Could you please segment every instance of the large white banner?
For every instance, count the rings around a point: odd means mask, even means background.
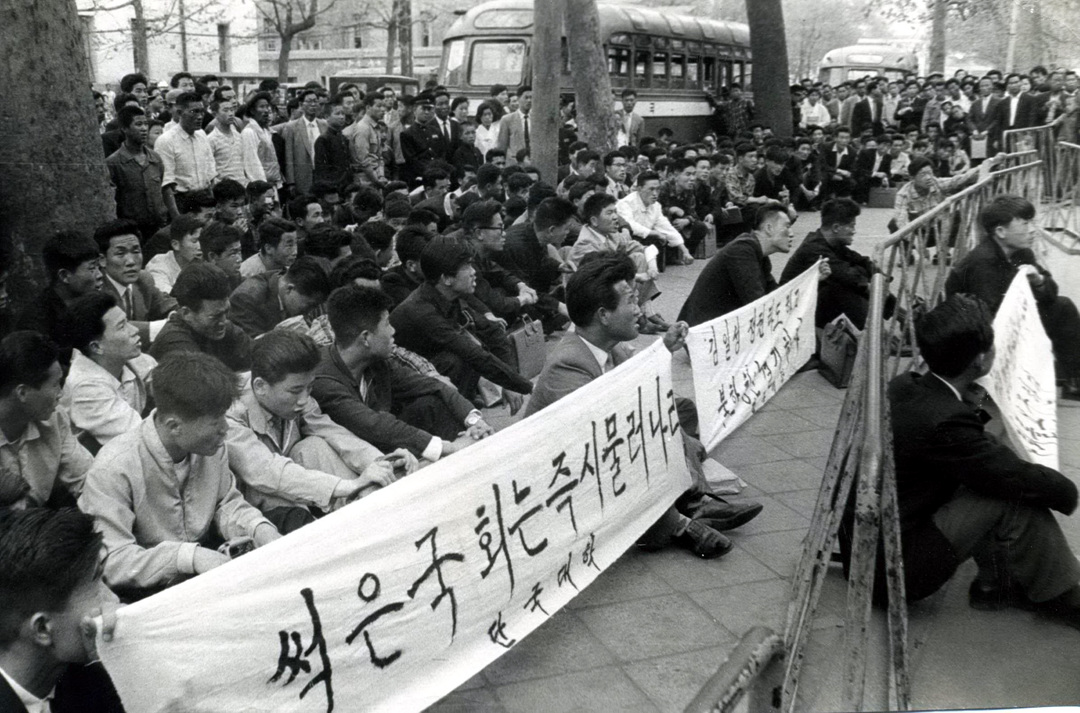
[[[1055,369],[1051,343],[1044,330],[1025,270],[1021,270],[1014,278],[997,313],[993,324],[995,335],[995,360],[990,373],[982,380],[1001,412],[1008,435],[1022,457],[1032,462],[1058,469]]]
[[[815,351],[815,313],[818,289],[818,269],[815,264],[794,280],[742,308],[692,328],[687,339],[694,380],[695,395],[700,422],[701,440],[710,451],[768,401],[792,375],[808,361]]]
[[[660,342],[542,412],[238,560],[121,610],[112,644],[99,643],[101,655],[129,713],[280,711],[300,712],[415,711],[432,704],[505,652],[568,602],[620,556],[690,486],[672,388],[670,355]]]

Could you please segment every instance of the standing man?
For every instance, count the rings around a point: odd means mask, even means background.
[[[384,158],[385,149],[379,125],[386,114],[385,99],[377,93],[373,93],[364,98],[365,111],[363,117],[346,128],[343,133],[348,142],[352,173],[361,174],[376,187],[381,189],[386,183],[386,170]]]
[[[1002,101],[993,96],[993,83],[989,78],[985,77],[978,81],[978,97],[972,102],[968,117],[973,127],[972,140],[984,140],[988,142],[984,150],[986,156],[992,155],[992,151],[1000,142],[1000,131],[996,125],[997,115],[997,104]]]
[[[164,166],[160,156],[146,146],[149,124],[143,109],[133,106],[125,106],[119,111],[118,120],[125,141],[118,150],[106,159],[106,164],[115,193],[118,218],[134,221],[138,226],[142,240],[148,240],[165,224],[169,217],[162,190]]]
[[[189,198],[193,192],[210,188],[217,178],[217,168],[212,145],[201,127],[204,108],[199,96],[193,92],[184,92],[177,97],[175,107],[176,129],[165,133],[155,142],[154,149],[161,158],[164,166],[163,179],[163,197],[171,219],[182,213],[190,212],[193,208]]]
[[[249,119],[241,134],[242,157],[245,180],[241,181],[245,185],[254,181],[265,181],[280,189],[283,183],[283,175],[269,129],[273,108],[271,94],[264,92],[257,92],[248,99],[246,106],[246,114]]]
[[[286,124],[282,131],[286,146],[286,158],[285,183],[292,195],[302,195],[310,193],[313,183],[315,159],[315,142],[326,130],[326,121],[318,117],[321,107],[318,92],[313,89],[306,89],[300,93],[299,99],[302,115]]]
[[[884,124],[883,120],[884,106],[882,88],[885,80],[872,81],[868,85],[868,91],[867,96],[859,100],[852,109],[851,126],[852,135],[860,136],[869,129],[875,137],[884,132]]]
[[[524,84],[519,90],[519,101],[517,110],[503,117],[500,122],[497,147],[505,151],[508,164],[515,162],[518,152],[524,149],[527,153],[530,149],[531,137],[531,119],[530,114],[532,103],[532,91],[530,86]]]
[[[414,105],[415,109],[415,122],[401,133],[401,145],[404,161],[399,178],[407,183],[409,190],[413,189],[418,178],[422,176],[430,161],[437,157],[436,148],[440,140],[439,131],[432,123],[434,115],[434,98],[430,92],[425,91],[417,95]]]
[[[234,99],[219,98],[212,101],[209,108],[213,115],[213,121],[207,126],[208,136],[214,155],[219,180],[227,178],[235,180],[246,186],[247,181],[243,160],[241,130],[235,125],[236,103]]]
[[[349,141],[343,134],[348,118],[345,103],[346,98],[353,99],[350,93],[339,93],[332,99],[326,121],[326,131],[315,140],[314,181],[338,187],[351,177],[351,162]]]
[[[738,140],[744,132],[749,131],[750,123],[754,116],[754,107],[752,102],[743,97],[741,84],[734,82],[729,87],[729,99],[726,106],[726,112],[727,126],[729,135]]]
[[[1039,101],[1029,93],[1022,91],[1020,75],[1014,73],[1008,75],[1006,79],[1006,96],[997,104],[996,129],[1004,132],[1013,129],[1020,129],[1034,127],[1039,123]],[[1005,145],[1005,140],[1002,135],[1000,150],[1007,152],[1016,148]]]
[[[643,118],[634,112],[637,100],[637,94],[633,89],[627,88],[621,94],[622,111],[619,113],[620,125],[617,147],[629,146],[638,147],[643,128]]]
[[[451,98],[449,92],[444,89],[438,89],[433,92],[434,104],[434,117],[432,122],[438,133],[438,138],[433,147],[434,155],[438,158],[449,161],[452,157],[460,138],[460,125],[453,121],[450,114]]]

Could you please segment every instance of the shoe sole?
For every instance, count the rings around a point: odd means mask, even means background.
[[[725,531],[737,528],[749,522],[762,512],[764,506],[759,504],[755,507],[747,510],[737,515],[726,518],[693,518],[699,521],[718,531]]]

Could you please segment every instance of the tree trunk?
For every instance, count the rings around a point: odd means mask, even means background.
[[[143,8],[142,0],[133,0],[134,19],[132,21],[133,55],[135,70],[149,76],[150,72],[146,23]]]
[[[398,14],[395,6],[394,10],[391,14],[391,18],[387,28],[387,43],[386,62],[385,66],[386,70],[386,74],[394,74],[395,59],[397,52],[397,44],[399,33],[397,19]],[[400,0],[395,0],[395,4]]]
[[[558,170],[558,137],[560,125],[559,93],[562,63],[561,56],[561,42],[564,12],[564,0],[544,0],[534,4],[534,26],[531,50],[533,105],[531,116],[530,152],[532,163],[538,167],[542,175],[554,186]]]
[[[618,120],[614,110],[613,95],[599,25],[599,18],[595,0],[566,0],[565,25],[574,85],[579,138],[602,155],[617,147]],[[557,111],[557,101],[552,108]]]
[[[115,205],[103,154],[90,87],[91,79],[74,0],[35,0],[31,2],[5,2],[0,5],[0,55],[8,58],[0,63],[0,95],[6,99],[0,115],[0,209],[0,244],[9,252],[12,281],[8,288],[16,302],[27,299],[29,282],[41,279],[39,264],[43,242],[60,229],[74,229],[89,235],[102,223],[115,218]]]
[[[412,21],[411,4],[410,0],[400,0],[401,15],[399,19],[399,48],[401,59],[401,75],[412,76],[413,72],[413,58]]]
[[[946,41],[947,3],[943,0],[934,0],[932,11],[932,17],[931,40],[929,52],[929,69],[928,74],[935,73],[944,73],[946,57]]]
[[[788,68],[786,40],[781,0],[746,0],[746,4],[753,59],[753,87],[756,118],[771,127],[774,135],[781,138],[792,136],[793,124]]]
[[[295,33],[283,33],[280,35],[281,45],[279,50],[278,65],[278,74],[277,78],[278,82],[283,84],[288,82],[289,62],[292,41]]]

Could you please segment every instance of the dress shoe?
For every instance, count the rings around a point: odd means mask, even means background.
[[[719,530],[728,530],[736,528],[749,522],[757,516],[763,509],[763,504],[752,501],[740,503],[731,503],[711,493],[703,493],[698,502],[691,506],[689,515],[696,520],[708,520],[710,525]]]
[[[726,536],[702,523],[691,520],[685,532],[673,538],[674,545],[687,550],[704,559],[713,559],[722,556],[730,551],[734,545]]]

